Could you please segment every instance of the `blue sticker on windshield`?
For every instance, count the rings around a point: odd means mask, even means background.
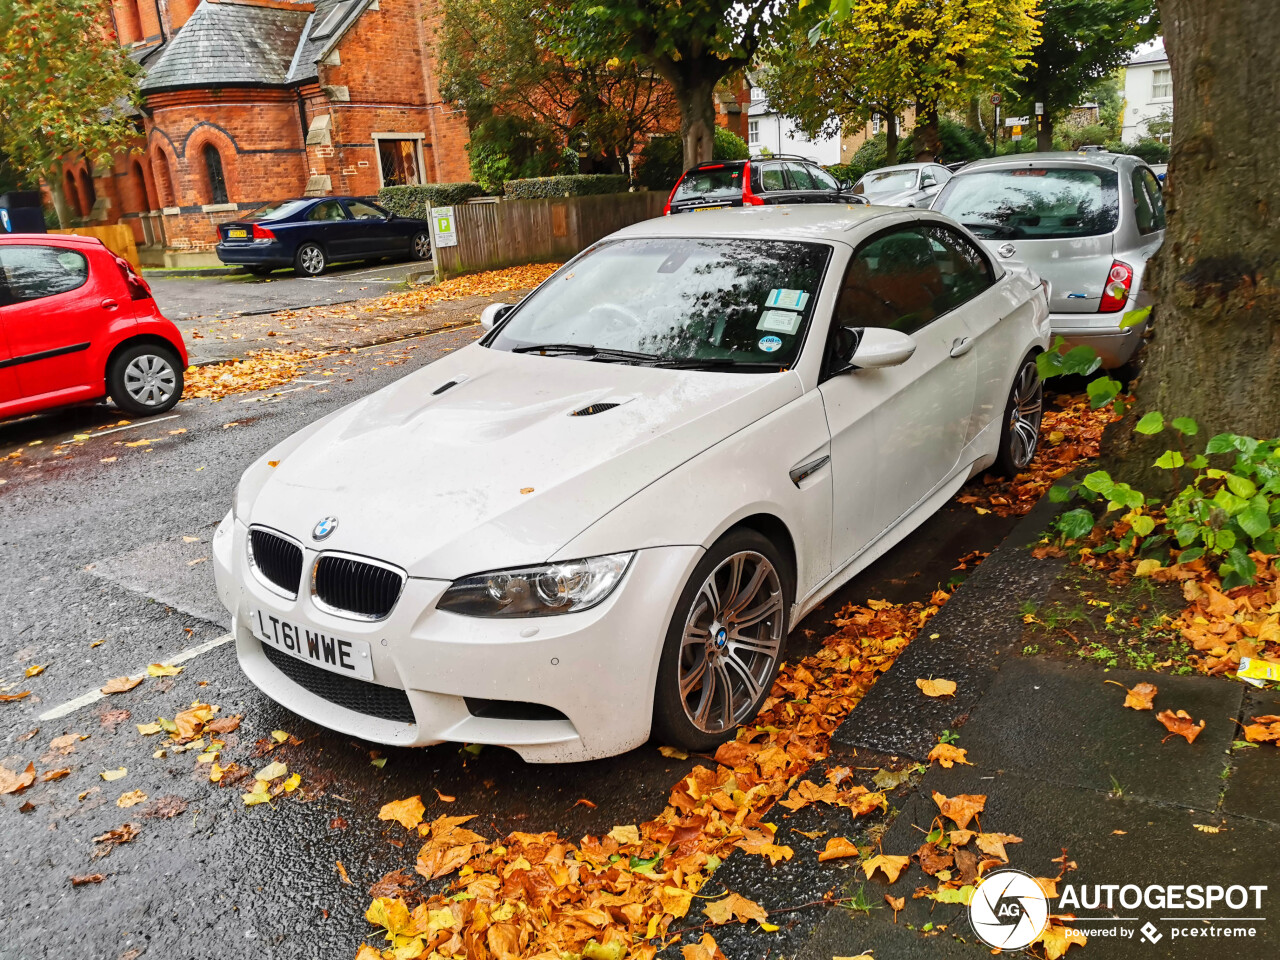
[[[782,345],[781,338],[774,336],[767,336],[762,338],[758,341],[758,345],[761,350],[768,353],[774,352],[780,349]]]

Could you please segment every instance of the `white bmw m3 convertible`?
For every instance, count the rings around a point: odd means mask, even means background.
[[[389,745],[424,745],[448,740],[508,746],[530,762],[585,760],[621,753],[655,736],[691,750],[710,750],[758,712],[782,659],[789,626],[939,508],[970,476],[990,466],[1011,473],[1028,465],[1036,446],[1043,396],[1033,357],[1048,346],[1047,294],[1037,277],[993,260],[966,230],[930,211],[868,206],[810,205],[727,210],[639,223],[592,245],[517,305],[487,308],[484,338],[315,423],[264,454],[246,471],[214,542],[218,592],[231,613],[239,660],[249,678],[276,701],[328,728]]]

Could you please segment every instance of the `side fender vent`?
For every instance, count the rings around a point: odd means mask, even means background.
[[[593,416],[607,411],[620,405],[619,403],[613,402],[596,402],[575,410],[570,415],[576,417]]]

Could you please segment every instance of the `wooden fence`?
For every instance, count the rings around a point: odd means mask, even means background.
[[[467,203],[454,206],[454,217],[458,244],[437,250],[438,275],[442,278],[458,274],[524,264],[566,260],[602,237],[631,224],[661,215],[666,199],[665,193],[650,191],[629,193],[529,200],[505,200],[495,203]]]
[[[54,229],[47,231],[52,234],[77,235],[98,238],[112,252],[125,259],[137,270],[141,272],[141,265],[132,228],[126,224],[86,226],[69,229]]]

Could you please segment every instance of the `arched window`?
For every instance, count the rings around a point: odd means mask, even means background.
[[[153,172],[156,178],[156,189],[159,202],[162,207],[174,206],[176,202],[176,197],[171,176],[170,166],[166,155],[163,150],[157,149],[153,162]]]
[[[215,204],[225,204],[229,202],[225,178],[221,158],[217,149],[211,144],[206,144],[202,150],[210,192],[210,203]]]
[[[91,214],[96,203],[96,191],[91,170],[87,168],[80,173],[81,190],[84,200],[84,205],[86,212],[86,216]]]
[[[148,190],[145,174],[140,160],[135,159],[132,164],[133,191],[137,210],[132,212],[144,212],[152,209],[151,200]]]

